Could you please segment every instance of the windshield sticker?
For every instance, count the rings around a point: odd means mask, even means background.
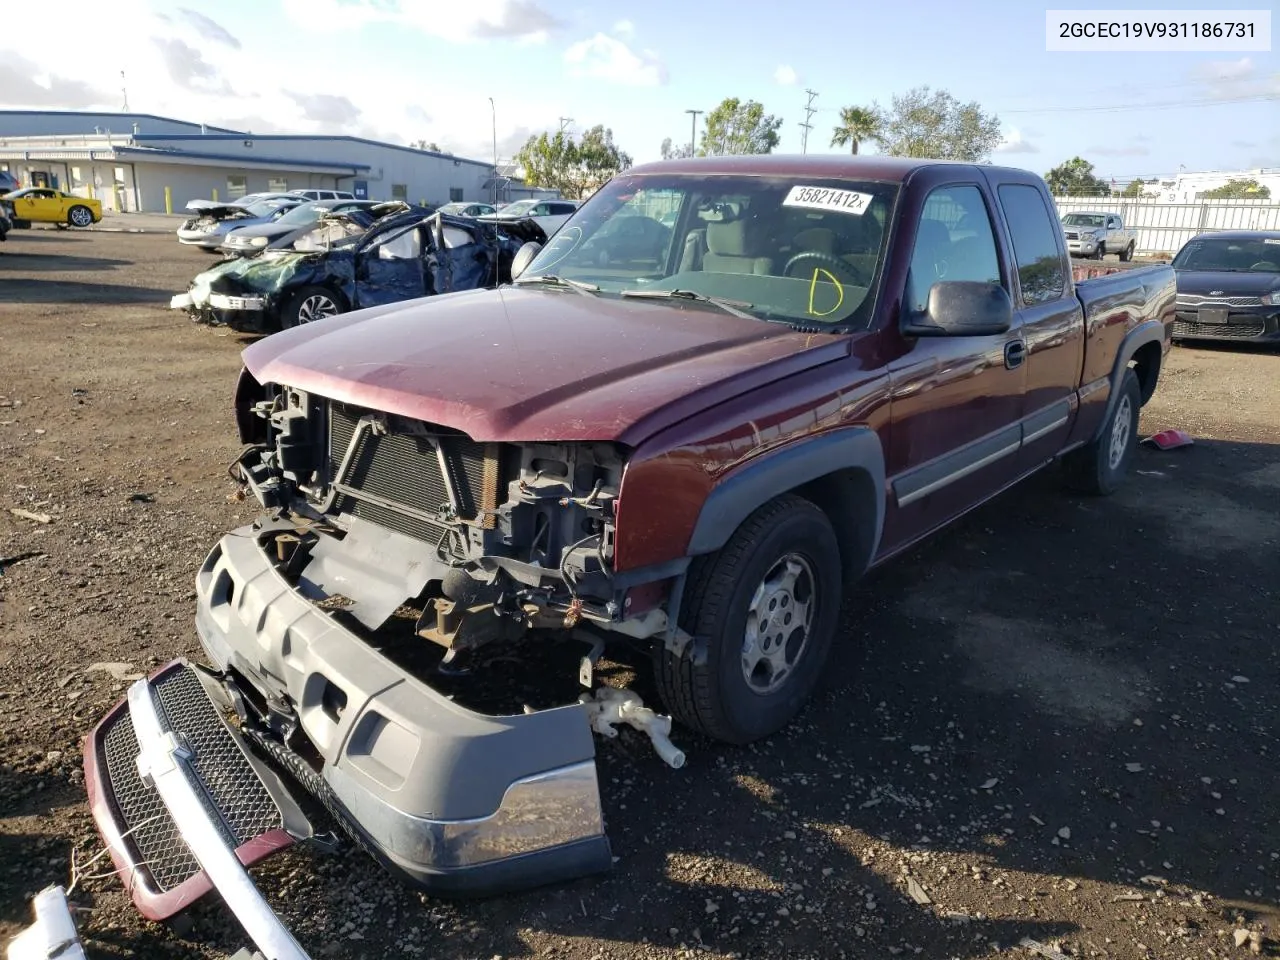
[[[815,267],[813,273],[810,284],[808,306],[807,312],[810,316],[819,317],[824,317],[832,314],[839,310],[844,301],[844,287],[832,273],[821,267]],[[835,287],[836,299],[835,304],[830,309],[820,310],[815,308],[815,298],[818,291],[819,280],[823,278]]]
[[[872,199],[872,195],[855,191],[799,185],[791,188],[783,202],[783,206],[799,207],[845,213],[861,216],[867,209]]]

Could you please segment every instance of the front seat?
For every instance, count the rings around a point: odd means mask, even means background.
[[[706,242],[707,250],[702,259],[702,270],[710,272],[769,275],[772,271],[773,262],[771,258],[754,256],[749,246],[750,238],[745,218],[733,220],[708,222],[706,228]]]

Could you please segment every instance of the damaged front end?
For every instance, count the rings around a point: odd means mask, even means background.
[[[179,752],[217,819],[219,844],[242,867],[314,834],[284,784],[301,786],[378,862],[435,893],[483,896],[607,871],[612,863],[596,769],[593,731],[612,737],[621,723],[646,732],[667,764],[679,768],[685,757],[669,740],[670,724],[628,691],[595,686],[594,665],[608,637],[654,638],[668,629],[662,609],[626,616],[634,579],[613,574],[615,507],[627,451],[611,443],[484,443],[454,430],[256,381],[243,372],[236,411],[245,448],[231,472],[267,512],[259,521],[231,532],[211,551],[197,575],[197,631],[212,667],[175,662],[136,686],[88,738],[84,760],[95,820],[139,909],[151,919],[171,916],[219,882],[192,843],[187,822],[148,778],[159,743]],[[521,683],[547,680],[549,696],[494,695],[484,687],[488,672],[504,660]],[[553,649],[570,669],[552,675],[543,664]],[[154,710],[162,729],[139,717],[139,708]]]

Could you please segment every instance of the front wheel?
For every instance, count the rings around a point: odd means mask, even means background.
[[[345,309],[343,304],[336,294],[322,286],[312,285],[303,288],[289,300],[281,314],[281,328],[287,329],[342,313]]]
[[[1062,459],[1069,486],[1080,492],[1093,495],[1108,495],[1116,491],[1124,479],[1137,444],[1138,427],[1141,404],[1141,391],[1137,377],[1133,369],[1127,369],[1122,379],[1119,395],[1109,421],[1098,438],[1087,445],[1071,452]]]
[[[1120,255],[1120,260],[1123,262],[1128,262],[1132,260],[1134,254],[1135,246],[1134,242],[1131,241]]]
[[[694,640],[678,655],[661,643],[654,650],[656,683],[666,708],[684,725],[719,740],[742,745],[779,731],[799,712],[817,685],[836,630],[842,586],[841,558],[834,530],[823,511],[803,498],[787,494],[752,513],[719,552],[696,560],[689,571],[679,623]]]
[[[81,228],[91,226],[94,221],[92,213],[90,209],[82,205],[74,205],[68,212],[68,223],[73,226]]]

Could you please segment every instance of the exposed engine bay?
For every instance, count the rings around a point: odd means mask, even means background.
[[[296,531],[276,536],[275,552],[285,574],[311,599],[343,607],[366,631],[376,632],[407,607],[418,612],[413,633],[445,649],[448,665],[491,643],[515,640],[530,629],[617,628],[620,598],[613,585],[614,513],[625,453],[608,443],[479,444],[458,431],[274,386],[249,408],[262,440],[244,451],[233,470],[265,508],[299,519]]]

